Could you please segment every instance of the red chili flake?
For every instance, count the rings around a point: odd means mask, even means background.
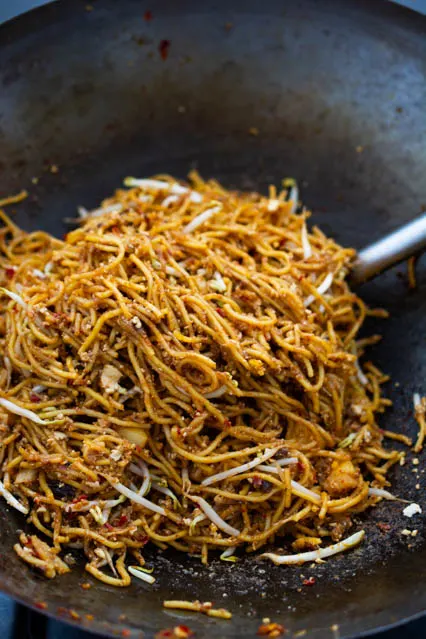
[[[120,228],[116,225],[111,228],[112,233],[116,234],[118,234],[116,235],[121,234]]]
[[[228,428],[232,427],[232,423],[231,420],[227,419],[224,421],[224,425],[227,429]]]
[[[174,633],[172,630],[168,629],[163,629],[165,630],[160,630],[159,632],[155,634],[155,639],[164,639],[168,638],[173,637]]]
[[[131,634],[130,630],[124,629],[123,631],[122,629],[121,636],[124,637],[130,637],[131,635]]]
[[[8,267],[5,269],[5,273],[6,275],[9,279],[13,278],[16,272],[16,269],[12,267]]]
[[[75,497],[72,501],[72,503],[77,503],[81,501],[86,501],[88,499],[87,495],[83,494],[78,497]]]
[[[46,610],[48,606],[49,605],[45,602],[41,601],[42,602],[35,602],[35,607],[41,610]]]
[[[298,460],[297,465],[298,471],[299,469],[302,473],[304,469],[304,465],[302,461],[300,460]]]
[[[316,581],[315,577],[312,576],[308,578],[303,580],[303,585],[306,586],[313,586],[316,582]]]
[[[122,515],[121,515],[119,519],[117,524],[118,526],[122,526],[126,524],[128,521],[128,517],[124,514]]]
[[[30,396],[30,401],[34,403],[39,403],[41,400],[41,398],[36,394],[35,393],[31,393]]]
[[[162,40],[160,43],[158,48],[162,59],[166,60],[168,56],[171,43],[169,40]]]
[[[220,316],[224,317],[225,315],[225,314],[222,308],[218,307],[216,307],[216,311]]]
[[[136,445],[135,447],[135,451],[139,454],[141,454],[143,449],[142,448],[140,445]]]
[[[144,20],[147,21],[151,21],[153,18],[152,12],[150,10],[146,10],[144,14]]]
[[[114,526],[113,526],[108,522],[106,522],[105,525],[106,529],[110,531],[114,531]]]
[[[377,527],[383,532],[389,532],[391,529],[391,525],[383,522],[379,522],[378,524],[377,522]]]

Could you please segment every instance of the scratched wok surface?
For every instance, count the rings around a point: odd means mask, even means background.
[[[159,0],[150,6],[135,0],[97,0],[88,11],[85,3],[72,0],[36,10],[0,28],[0,188],[3,195],[28,187],[31,197],[16,209],[16,220],[28,231],[39,227],[60,235],[68,229],[62,219],[75,216],[76,205],[94,206],[129,174],[144,176],[163,171],[183,177],[195,166],[205,176],[215,176],[231,187],[263,189],[289,175],[299,180],[304,201],[314,209],[313,221],[344,244],[361,247],[418,213],[426,202],[426,137],[425,102],[426,20],[402,8],[383,3],[330,0],[217,2]],[[263,616],[286,625],[289,636],[305,628],[309,639],[358,636],[422,613],[426,608],[426,555],[424,518],[405,519],[400,502],[382,504],[359,521],[367,530],[366,540],[359,548],[316,567],[286,568],[248,558],[232,566],[216,560],[207,568],[182,554],[150,552],[157,580],[153,587],[140,583],[122,591],[97,583],[86,592],[79,585],[90,579],[81,566],[51,583],[23,566],[11,551],[17,532],[26,522],[0,502],[0,589],[29,605],[46,602],[47,613],[69,619],[96,632],[112,635],[129,630],[131,636],[149,639],[160,629],[183,623],[191,626],[199,639],[254,637]],[[426,297],[425,263],[419,263],[417,291],[409,292],[400,267],[361,289],[366,301],[389,308],[391,319],[367,326],[367,331],[380,331],[385,339],[371,351],[371,358],[393,377],[386,390],[395,405],[381,420],[386,427],[415,435],[412,413],[412,392],[425,390],[426,366],[425,329]],[[162,610],[165,597],[210,600],[233,611],[233,619],[227,622]],[[394,492],[426,507],[422,456],[416,474],[409,454],[407,464],[393,472]],[[418,529],[417,537],[403,537],[401,529]],[[306,588],[301,581],[315,575],[316,585]],[[390,523],[390,532],[381,532],[376,523]],[[145,10],[152,10],[152,20],[143,19]]]

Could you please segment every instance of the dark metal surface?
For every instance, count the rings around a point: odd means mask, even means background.
[[[92,206],[119,184],[125,174],[147,175],[164,170],[182,177],[195,165],[206,176],[215,176],[228,185],[260,189],[289,175],[299,179],[305,201],[314,208],[314,222],[345,244],[361,247],[418,214],[426,202],[426,134],[425,109],[426,20],[386,3],[331,0],[214,2],[160,0],[149,7],[136,0],[98,0],[90,11],[74,0],[45,7],[0,28],[0,190],[6,194],[27,187],[32,195],[18,210],[17,219],[26,229],[43,228],[56,233],[64,233],[63,217],[74,217],[77,204]],[[157,630],[184,622],[194,629],[198,638],[253,638],[263,616],[284,624],[291,634],[305,628],[309,639],[356,636],[422,613],[426,608],[426,550],[423,515],[411,521],[402,516],[402,503],[382,504],[364,518],[368,540],[357,550],[314,567],[284,568],[250,559],[231,566],[215,561],[209,569],[179,554],[152,554],[157,581],[153,588],[142,584],[118,591],[97,583],[86,592],[79,585],[89,579],[79,568],[51,583],[26,569],[11,552],[22,519],[0,504],[0,588],[28,604],[47,601],[47,613],[71,618],[67,607],[80,625],[105,634],[131,629],[131,636],[150,639]],[[412,391],[425,391],[426,365],[425,331],[426,275],[420,264],[418,290],[408,293],[406,282],[393,271],[363,289],[367,301],[390,308],[392,319],[369,329],[382,332],[385,338],[371,356],[394,378],[386,391],[396,404],[382,420],[386,427],[413,433]],[[232,610],[233,620],[226,622],[162,611],[162,599],[180,597],[211,600]],[[423,466],[412,466],[410,454],[406,465],[394,471],[395,492],[426,507]],[[171,41],[167,60],[161,58],[158,47],[163,39]],[[407,538],[399,533],[403,528],[418,529],[418,536]],[[314,587],[303,587],[303,575],[317,577]],[[386,521],[392,529],[384,534],[376,523]],[[154,19],[144,21],[144,11],[151,9]],[[258,136],[248,133],[255,126]]]

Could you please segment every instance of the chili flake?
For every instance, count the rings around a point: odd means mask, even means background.
[[[315,577],[312,576],[308,578],[303,580],[303,585],[306,586],[313,586],[316,582],[316,581]]]
[[[161,41],[158,48],[162,59],[166,60],[168,56],[171,43],[169,40],[161,40]]]

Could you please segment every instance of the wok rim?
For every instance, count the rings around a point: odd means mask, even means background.
[[[44,27],[47,20],[53,22],[58,19],[66,19],[68,12],[73,15],[82,10],[81,6],[69,0],[58,2],[52,0],[45,4],[13,17],[0,25],[0,35],[5,34],[5,44],[18,40],[23,39],[28,35],[32,35],[36,29]],[[144,631],[142,623],[140,629],[125,624],[108,622],[108,626],[96,618],[90,621],[84,620],[83,623],[63,616],[49,609],[41,610],[37,603],[29,597],[21,595],[8,585],[4,573],[0,573],[0,589],[15,601],[40,614],[46,615],[48,618],[65,623],[73,627],[103,636],[115,636],[124,630],[130,631],[130,637],[140,637]],[[384,610],[378,613],[379,620],[373,627],[369,627],[355,634],[343,629],[350,626],[350,620],[342,622],[341,627],[345,639],[355,639],[355,637],[367,637],[386,630],[394,629],[424,617],[426,613],[426,604],[422,609],[407,616],[401,615],[395,620],[387,622],[385,618],[392,610]],[[414,9],[382,1],[380,8],[392,15],[396,21],[399,17],[413,19],[412,15],[416,16],[418,27],[422,32],[426,33],[426,16],[421,16]],[[232,629],[231,622],[226,622],[229,630],[224,636],[237,639],[244,636],[238,634],[238,630]],[[372,11],[378,11],[377,7],[370,7],[368,1],[352,2],[357,5],[364,5]],[[329,629],[324,629],[320,637],[333,637],[333,632]],[[309,628],[306,636],[310,638]]]

